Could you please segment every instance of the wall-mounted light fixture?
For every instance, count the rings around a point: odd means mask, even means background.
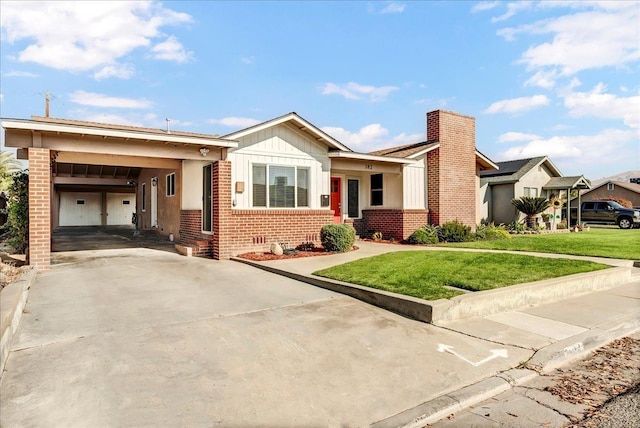
[[[153,186],[157,186],[158,180],[158,178],[157,177],[153,177],[151,180],[152,187]]]
[[[199,150],[200,152],[203,157],[206,157],[210,150],[207,148],[202,148]]]

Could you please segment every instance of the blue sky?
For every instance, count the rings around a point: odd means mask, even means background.
[[[509,2],[292,2],[12,2],[0,2],[1,47],[0,66],[1,117],[22,118],[44,114],[44,92],[52,93],[51,116],[57,117],[164,128],[169,117],[172,129],[223,134],[294,111],[353,149],[360,152],[425,140],[425,112],[441,108],[476,117],[477,148],[496,162],[547,154],[566,176],[584,174],[591,180],[640,168],[640,2],[529,1]]]

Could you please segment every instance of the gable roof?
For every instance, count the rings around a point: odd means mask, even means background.
[[[498,170],[480,171],[481,185],[488,184],[499,184],[514,183],[518,181],[527,173],[538,166],[544,164],[558,177],[563,176],[556,166],[545,156],[507,161],[497,163]]]
[[[613,180],[609,180],[602,183],[597,186],[583,192],[581,194],[585,194],[604,186],[612,182],[615,186],[619,186],[634,192],[640,194],[640,184],[625,182]]]
[[[317,141],[321,141],[334,149],[351,152],[352,150],[300,116],[294,112],[289,113],[261,123],[255,125],[223,136],[222,138],[234,140],[245,136],[280,124],[287,123],[292,124],[300,130],[308,133],[314,136]]]
[[[410,159],[415,159],[424,154],[441,146],[438,140],[432,140],[417,143],[413,143],[374,151],[369,153],[370,155],[394,157]],[[477,150],[475,150],[476,160],[481,166],[487,170],[497,169],[498,165],[493,162],[486,156]]]
[[[590,182],[583,176],[568,176],[566,177],[553,177],[541,188],[552,190],[561,190],[577,188],[590,188]]]

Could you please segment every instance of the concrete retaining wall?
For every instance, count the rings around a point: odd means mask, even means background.
[[[36,276],[36,270],[29,270],[21,275],[18,279],[4,288],[0,293],[0,325],[1,329],[0,348],[0,378],[2,375],[5,364],[9,354],[11,343],[20,323],[21,317],[28,298],[29,290]]]

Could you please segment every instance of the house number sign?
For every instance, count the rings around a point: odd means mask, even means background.
[[[364,166],[366,170],[372,170],[373,168],[371,164],[365,164]]]

